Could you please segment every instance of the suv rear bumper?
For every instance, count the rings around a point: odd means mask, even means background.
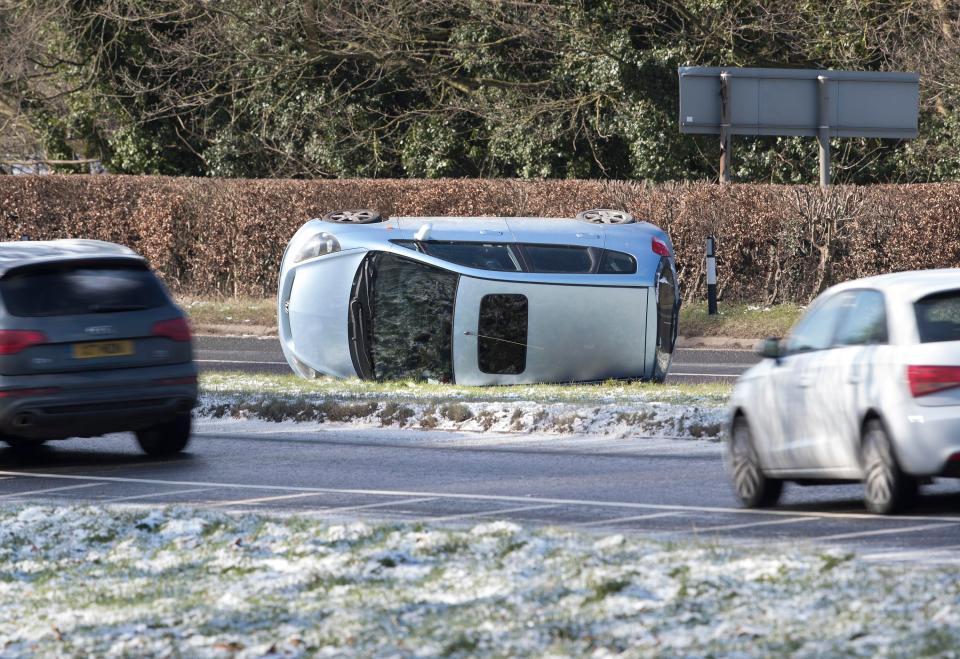
[[[56,439],[102,435],[113,432],[134,431],[168,421],[177,415],[189,412],[197,401],[196,369],[192,363],[146,369],[131,369],[125,373],[112,372],[120,381],[98,377],[88,379],[74,374],[57,376],[1,377],[2,389],[28,388],[42,390],[36,394],[0,398],[0,435],[28,439]]]

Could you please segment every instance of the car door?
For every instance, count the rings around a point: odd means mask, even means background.
[[[475,385],[581,381],[634,377],[645,372],[645,338],[649,288],[570,285],[501,281],[462,276],[457,287],[453,337],[455,379],[457,383]]]
[[[816,377],[816,385],[808,391],[811,423],[808,441],[798,448],[798,458],[807,468],[850,472],[851,477],[855,477],[858,469],[859,424],[864,410],[868,407],[877,383],[874,374],[876,360],[887,342],[887,327],[884,297],[880,291],[865,289],[843,293],[842,305],[846,308],[839,321],[832,348],[824,351]]]
[[[786,342],[785,354],[770,374],[772,390],[773,415],[781,432],[769,450],[770,464],[775,468],[796,471],[810,469],[811,444],[815,442],[823,421],[820,397],[826,393],[820,381],[829,367],[836,329],[851,300],[845,292],[818,299],[792,331]]]

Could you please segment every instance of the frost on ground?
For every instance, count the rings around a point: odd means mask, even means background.
[[[310,423],[405,427],[430,430],[601,434],[625,436],[631,435],[719,440],[726,412],[724,405],[729,388],[699,385],[675,386],[615,383],[592,385],[544,385],[505,387],[459,387],[450,385],[404,382],[386,384],[331,380],[307,381],[290,377],[211,374],[203,376],[198,415],[216,418],[247,418]]]
[[[121,511],[92,508],[6,508],[0,511],[0,656],[35,656],[447,656],[641,655],[954,656],[960,644],[960,568],[868,564],[842,552],[779,546],[764,550],[719,545],[665,543],[617,535],[600,536],[553,529],[527,530],[506,522],[485,523],[466,530],[399,524],[329,524],[315,520],[226,514],[188,509]]]

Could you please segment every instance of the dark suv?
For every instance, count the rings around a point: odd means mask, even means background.
[[[197,370],[193,361],[190,327],[144,259],[128,248],[111,243],[91,240],[0,242],[0,439],[14,447],[30,446],[46,440],[93,436],[133,430],[142,449],[150,455],[167,455],[181,451],[190,439],[191,411],[197,399]]]

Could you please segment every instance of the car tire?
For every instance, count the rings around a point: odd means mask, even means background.
[[[918,480],[903,472],[897,460],[888,434],[882,423],[875,418],[865,424],[861,446],[861,461],[864,472],[864,503],[869,511],[878,514],[889,515],[907,509],[918,493]]]
[[[190,414],[182,414],[167,422],[150,427],[136,432],[137,443],[147,455],[159,457],[173,455],[182,451],[188,445],[191,434],[192,418]]]
[[[752,508],[773,507],[779,500],[783,490],[783,481],[767,477],[764,473],[754,446],[751,430],[745,418],[739,417],[734,422],[729,442],[728,457],[731,480],[735,495],[745,507]]]
[[[380,212],[369,209],[345,209],[326,213],[323,217],[323,221],[344,224],[364,224],[377,223],[384,220]]]

